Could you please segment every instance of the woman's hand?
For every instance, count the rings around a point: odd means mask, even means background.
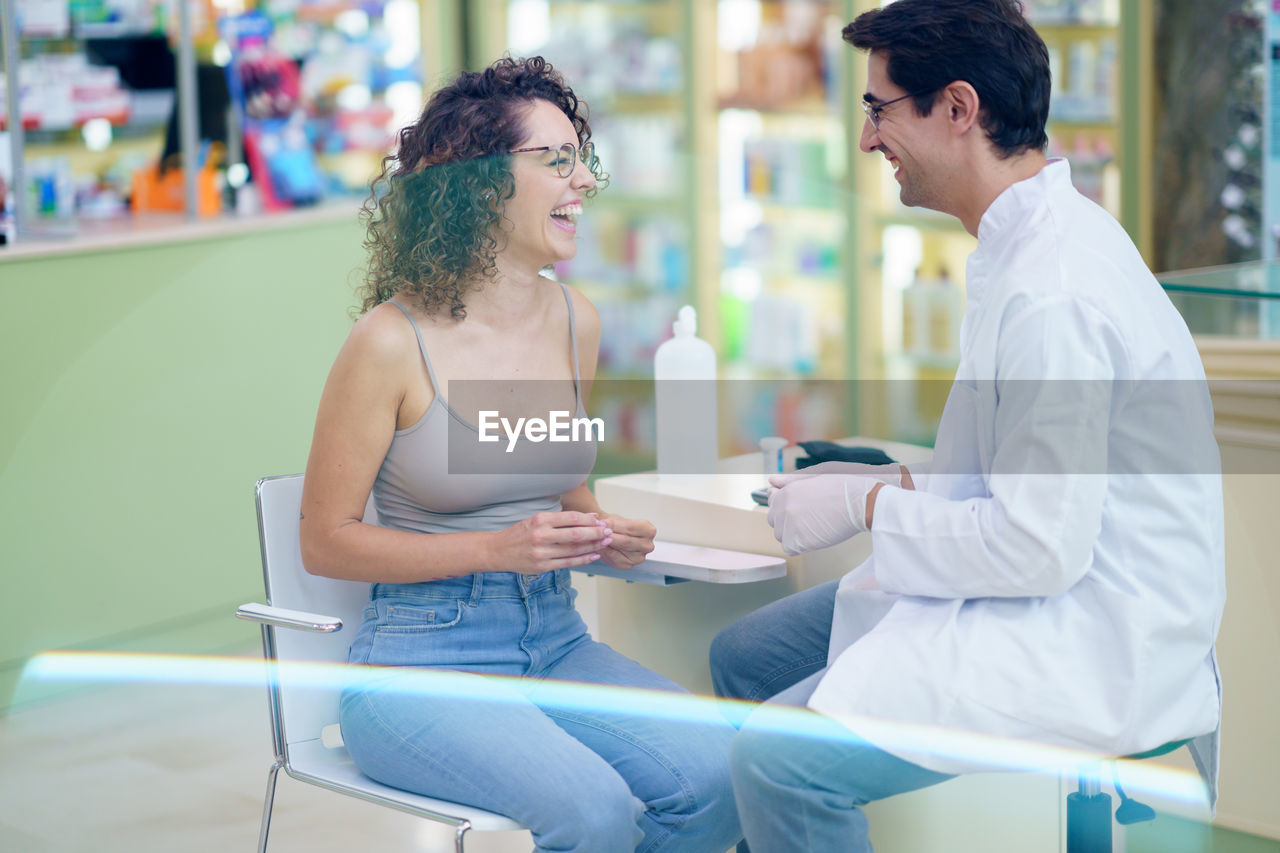
[[[614,531],[595,513],[563,511],[538,513],[497,533],[490,562],[494,571],[512,571],[540,573],[584,565],[599,559],[615,540]]]
[[[655,526],[648,521],[623,518],[615,515],[605,514],[601,518],[613,532],[611,543],[601,551],[601,557],[606,564],[615,569],[627,570],[642,562],[654,548]]]

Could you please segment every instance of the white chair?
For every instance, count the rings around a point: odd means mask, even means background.
[[[275,758],[269,771],[258,847],[259,853],[266,851],[277,776],[282,767],[291,778],[453,826],[456,852],[462,853],[467,831],[523,830],[517,821],[480,809],[426,797],[379,784],[360,772],[342,745],[337,729],[341,679],[315,678],[305,664],[346,664],[349,635],[340,632],[344,625],[358,625],[369,594],[369,584],[329,579],[308,574],[301,562],[298,525],[303,479],[302,475],[262,478],[256,485],[257,509],[267,605],[247,604],[237,610],[236,617],[261,624],[264,654],[268,664],[268,702]]]
[[[490,831],[526,829],[512,819],[480,809],[426,797],[380,784],[361,773],[343,746],[337,723],[342,679],[335,674],[316,673],[316,664],[346,664],[349,635],[340,633],[344,625],[358,626],[369,595],[369,584],[311,576],[302,565],[298,528],[303,480],[301,474],[263,478],[255,487],[267,605],[252,603],[239,607],[236,617],[261,624],[264,653],[268,666],[268,702],[275,758],[269,771],[258,847],[259,853],[266,852],[277,774],[282,767],[291,778],[453,826],[456,852],[462,853],[465,835],[469,830]],[[781,558],[658,542],[646,561],[626,573],[582,567],[595,572],[648,583],[666,584],[687,580],[721,583],[742,583],[781,577],[787,570]],[[376,524],[371,504],[364,520]]]

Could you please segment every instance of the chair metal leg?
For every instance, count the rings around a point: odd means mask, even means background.
[[[464,836],[470,830],[471,826],[469,822],[465,820],[455,828],[455,853],[464,853]]]
[[[278,758],[269,771],[264,803],[264,807],[258,845],[258,853],[266,853],[269,829],[272,811],[275,790],[278,773],[282,765],[282,760]]]

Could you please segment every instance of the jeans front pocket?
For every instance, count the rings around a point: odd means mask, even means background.
[[[368,662],[373,664],[418,666],[449,665],[453,656],[450,651],[459,645],[459,640],[454,631],[461,623],[468,608],[465,600],[434,599],[423,603],[398,602],[385,604],[374,628]]]
[[[378,630],[402,631],[429,630],[437,630],[455,626],[461,618],[465,602],[460,600],[450,601],[432,602],[431,606],[412,604],[391,604],[386,607],[385,617],[379,625]]]

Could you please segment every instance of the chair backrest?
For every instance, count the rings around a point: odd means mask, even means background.
[[[314,677],[300,680],[291,677],[289,662],[346,663],[348,647],[361,619],[371,589],[368,583],[335,580],[309,574],[302,565],[299,541],[299,521],[303,474],[264,478],[256,485],[257,507],[267,603],[274,606],[341,618],[342,629],[328,634],[272,628],[276,655],[279,710],[284,744],[319,738],[322,727],[338,722],[338,705],[342,687],[336,671],[331,684],[316,686]],[[366,511],[366,520],[371,520],[372,506]]]

